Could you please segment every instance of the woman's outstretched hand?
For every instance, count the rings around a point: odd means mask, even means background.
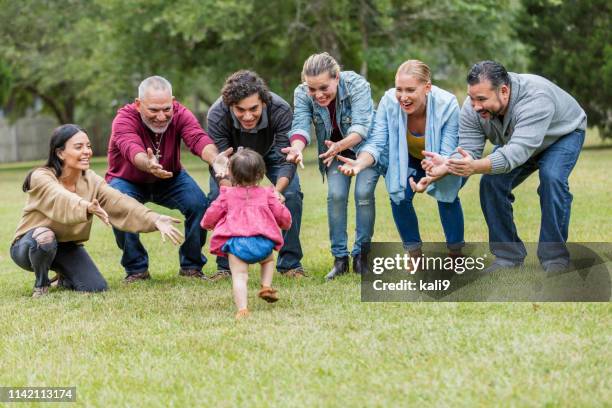
[[[337,156],[338,160],[344,163],[344,164],[337,166],[340,172],[347,176],[356,176],[362,169],[358,160],[354,160],[343,156]]]
[[[319,158],[323,159],[323,162],[326,167],[330,166],[334,159],[341,151],[338,143],[334,142],[330,140],[325,140],[325,144],[327,148],[327,151],[319,155]]]
[[[441,177],[445,175],[449,172],[448,165],[448,161],[445,157],[433,152],[423,151],[422,152],[425,158],[421,163],[422,168],[426,171],[427,176],[434,177]]]
[[[286,154],[286,161],[289,162],[294,163],[304,169],[302,148],[291,146],[280,149],[282,153]]]
[[[91,214],[93,214],[99,218],[105,225],[110,226],[109,216],[108,215],[105,210],[101,207],[97,199],[93,199],[89,204],[87,207],[87,212]]]
[[[421,178],[418,182],[418,183],[414,181],[413,177],[410,177],[409,180],[410,186],[413,192],[418,193],[423,193],[431,183],[432,181],[431,177],[426,176]]]
[[[177,224],[181,222],[180,220],[169,216],[164,215],[160,215],[155,224],[156,228],[159,230],[164,243],[167,236],[174,245],[178,245],[184,241],[184,235],[172,224]]]

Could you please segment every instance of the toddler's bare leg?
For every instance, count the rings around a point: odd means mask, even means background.
[[[268,302],[271,303],[278,301],[277,291],[271,287],[273,277],[274,269],[274,258],[272,254],[260,263],[261,267],[261,289],[258,293],[259,297]]]
[[[235,304],[238,310],[247,309],[247,293],[248,271],[248,264],[232,254],[228,254],[229,264],[231,270],[233,293]]]
[[[260,262],[261,268],[261,287],[271,287],[274,271],[274,257],[271,253],[269,257]]]

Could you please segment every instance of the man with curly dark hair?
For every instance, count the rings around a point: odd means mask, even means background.
[[[295,155],[301,152],[293,152],[287,135],[292,125],[293,114],[289,104],[279,96],[271,92],[263,80],[257,73],[245,69],[231,74],[225,82],[220,97],[209,109],[207,120],[209,133],[218,149],[222,152],[232,147],[235,151],[240,147],[250,148],[263,156],[266,166],[266,176],[274,184],[278,197],[289,209],[293,221],[290,229],[283,232],[284,245],[279,252],[276,269],[283,275],[293,277],[305,277],[301,261],[303,255],[299,236],[303,203],[303,199],[295,162],[287,161],[287,153]],[[213,170],[215,177],[210,177],[210,189],[209,200],[213,201],[219,195],[219,184],[223,185],[229,183],[224,173]],[[217,257],[217,273],[212,276],[213,281],[230,276],[227,258]]]

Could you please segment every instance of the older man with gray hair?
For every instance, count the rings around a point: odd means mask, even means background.
[[[180,270],[178,275],[204,279],[202,268],[207,260],[202,251],[206,238],[206,231],[200,228],[199,223],[209,203],[205,194],[182,166],[180,160],[181,139],[193,154],[212,165],[218,154],[217,148],[191,112],[174,98],[171,85],[164,77],[152,76],[142,81],[138,88],[138,96],[133,103],[122,106],[112,123],[112,130],[108,150],[108,170],[105,177],[109,185],[143,203],[150,202],[172,209],[178,209],[185,218],[185,241],[179,249]],[[126,283],[150,278],[148,255],[137,234],[124,232],[113,228],[117,243],[123,252],[121,263],[127,274]]]

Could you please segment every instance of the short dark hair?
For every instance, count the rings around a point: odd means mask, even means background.
[[[247,70],[241,70],[234,73],[227,78],[221,92],[224,104],[229,107],[237,103],[241,100],[254,94],[257,93],[262,101],[267,104],[271,99],[271,95],[269,89],[262,78],[255,72]]]
[[[63,162],[57,154],[58,150],[64,150],[67,142],[70,139],[75,135],[80,132],[86,133],[82,127],[74,124],[65,124],[56,128],[53,132],[50,140],[49,151],[47,161],[43,167],[49,168],[53,170],[58,179],[62,173]],[[34,169],[27,174],[27,175],[22,186],[23,193],[30,190],[31,175],[37,169]]]
[[[486,80],[490,81],[492,86],[496,89],[503,85],[510,85],[510,76],[503,65],[495,61],[485,60],[486,61],[481,61],[473,65],[467,76],[467,81],[468,85],[475,85],[480,83],[481,81]]]
[[[247,148],[243,148],[231,157],[229,164],[232,180],[237,185],[241,185],[245,186],[258,184],[264,177],[266,170],[265,163],[262,156],[254,150]]]

